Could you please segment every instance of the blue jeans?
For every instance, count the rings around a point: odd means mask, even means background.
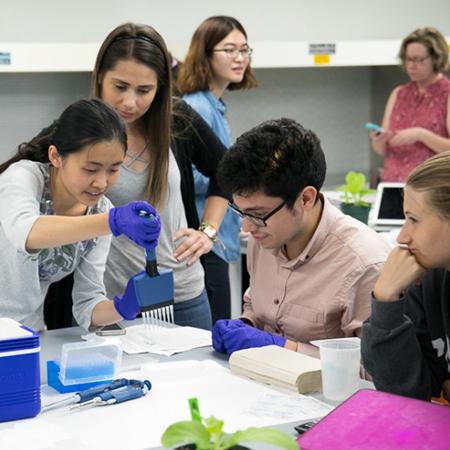
[[[211,311],[206,291],[204,289],[199,296],[190,300],[185,301],[174,304],[174,316],[175,324],[182,326],[188,326],[210,330],[212,327]]]

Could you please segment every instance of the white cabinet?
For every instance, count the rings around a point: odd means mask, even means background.
[[[281,68],[312,67],[375,66],[398,65],[397,55],[400,44],[400,40],[351,40],[353,41],[321,42],[291,41],[281,41],[253,42],[254,53],[252,63],[253,68]],[[24,72],[28,73],[37,72],[88,72],[92,70],[100,43],[46,43],[42,42],[26,43],[0,42],[0,72]],[[171,48],[173,54],[181,58],[184,56],[186,49],[184,45],[173,44]],[[336,49],[334,53],[327,53],[327,47]],[[319,52],[315,54],[309,53],[312,48]],[[321,48],[326,53],[319,53]]]

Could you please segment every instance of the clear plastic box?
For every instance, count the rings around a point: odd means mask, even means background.
[[[117,378],[120,371],[122,356],[122,348],[120,340],[111,338],[105,339],[95,337],[85,342],[68,343],[63,344],[61,356],[59,378],[62,384],[66,386],[70,385],[95,382],[106,381]]]

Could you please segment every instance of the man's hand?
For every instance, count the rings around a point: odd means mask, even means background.
[[[235,351],[248,348],[259,347],[270,345],[277,345],[284,348],[286,338],[266,332],[245,324],[239,320],[218,320],[213,328],[213,345],[216,350],[220,352],[226,352],[229,356]]]

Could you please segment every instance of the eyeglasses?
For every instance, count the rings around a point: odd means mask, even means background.
[[[253,224],[259,227],[267,227],[267,220],[284,207],[286,203],[284,202],[282,203],[266,215],[262,217],[256,216],[249,213],[246,213],[239,208],[230,200],[229,205],[233,212],[239,215],[241,218],[249,220]]]
[[[413,63],[413,64],[420,65],[424,63],[430,56],[428,55],[429,56],[421,57],[412,57],[414,58],[407,57],[404,59],[404,63],[405,65]]]
[[[253,49],[252,49],[248,47],[243,49],[231,48],[217,49],[213,49],[212,52],[223,52],[231,59],[235,59],[239,56],[238,55],[242,56],[243,59],[250,59],[253,52]]]

